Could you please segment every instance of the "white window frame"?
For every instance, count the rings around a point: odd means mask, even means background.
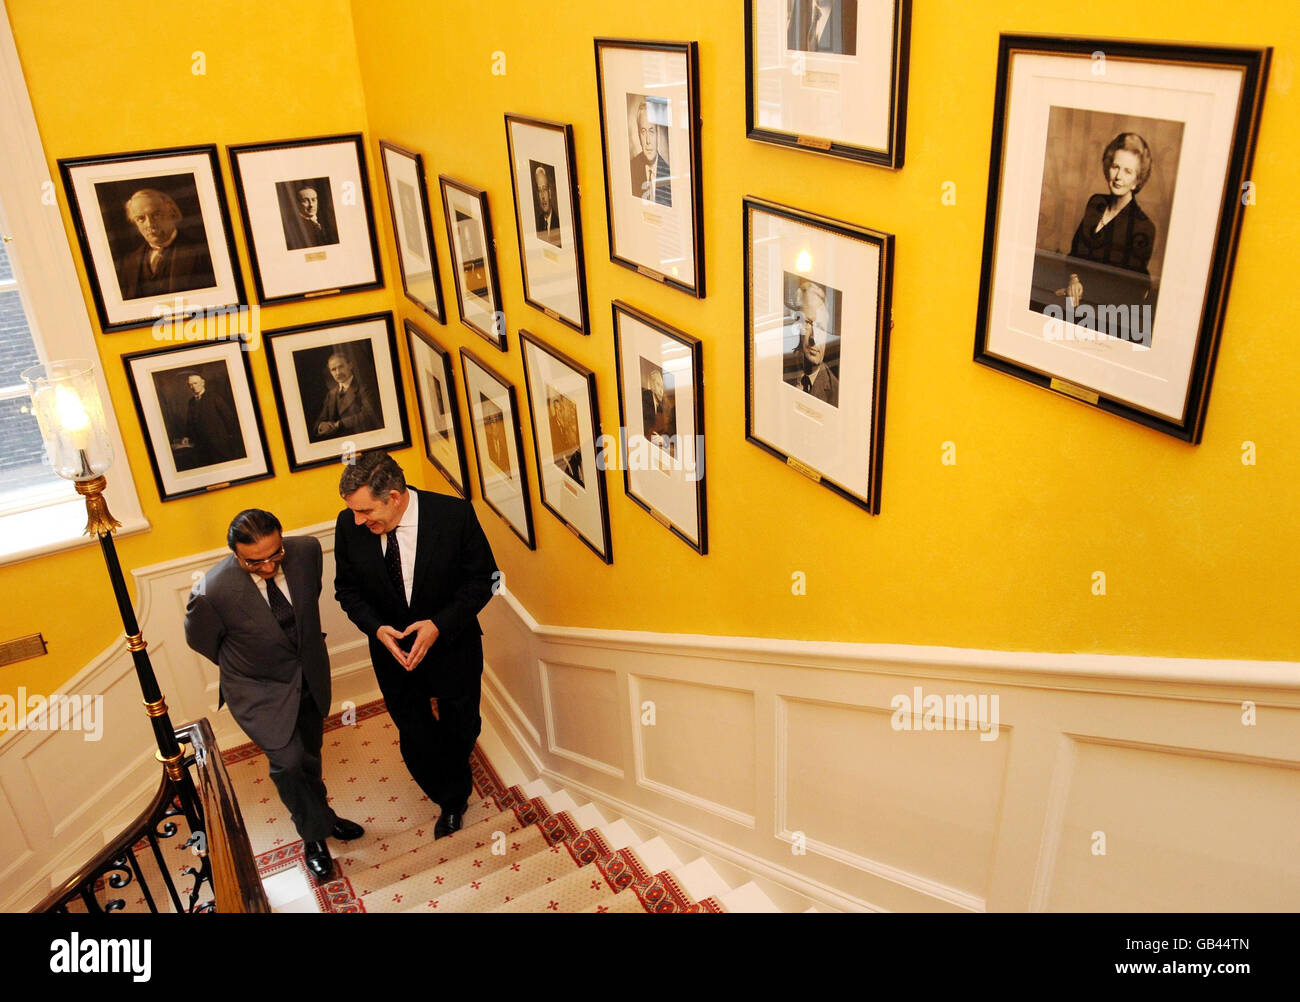
[[[119,535],[150,529],[142,509],[104,373],[104,363],[98,349],[59,208],[61,200],[56,182],[51,179],[4,1],[0,0],[0,120],[4,127],[7,167],[0,169],[0,231],[9,243],[11,262],[41,361],[83,357],[93,361],[114,453],[105,494],[111,511],[122,524]],[[84,534],[86,505],[67,481],[67,497],[0,517],[0,565],[97,542]],[[115,353],[109,352],[111,362],[120,364]]]

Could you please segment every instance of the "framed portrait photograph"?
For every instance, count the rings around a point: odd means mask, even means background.
[[[705,296],[697,42],[676,43],[597,38],[595,42],[598,93],[611,261],[701,299]]]
[[[702,342],[620,301],[612,303],[625,493],[666,528],[702,555],[707,554],[707,528],[704,449]]]
[[[874,514],[879,514],[889,336],[892,322],[893,235],[746,196],[744,203],[746,355],[746,438],[800,473]]]
[[[503,519],[531,551],[536,547],[515,387],[466,347],[460,350],[465,390],[477,461],[481,495],[492,510]]]
[[[269,367],[291,471],[339,462],[345,456],[377,449],[397,449],[411,445],[392,314],[379,313],[264,332]]]
[[[1249,178],[1271,50],[1004,35],[1001,39],[975,351],[975,361],[1192,443],[1200,442],[1242,217],[1254,198]]]
[[[424,434],[425,451],[429,460],[463,498],[470,499],[467,462],[461,428],[451,355],[438,342],[408,319],[405,323],[413,375]]]
[[[133,352],[122,357],[161,501],[168,501],[273,476],[260,409],[251,375],[246,341],[232,339]]]
[[[607,564],[613,563],[607,493],[604,474],[605,458],[600,448],[601,431],[594,372],[548,345],[526,330],[519,331],[542,504]]]
[[[463,323],[503,352],[508,349],[492,227],[486,191],[441,174],[440,184],[460,314]]]
[[[589,334],[584,257],[572,125],[507,114],[505,118],[525,302],[582,334]]]
[[[403,289],[406,296],[440,324],[445,323],[444,305],[427,192],[423,155],[382,139],[379,144]]]
[[[910,37],[911,0],[746,0],[746,120],[748,138],[897,169],[903,167]]]
[[[215,145],[208,145],[102,156],[62,159],[58,162],[102,331],[109,332],[151,326],[164,317],[176,319],[203,311],[236,310],[246,302]]]
[[[362,136],[355,134],[230,146],[228,152],[260,303],[269,304],[377,288],[383,284]]]

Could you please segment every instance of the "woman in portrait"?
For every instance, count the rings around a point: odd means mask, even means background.
[[[1135,197],[1150,177],[1152,166],[1151,152],[1147,142],[1137,133],[1122,132],[1105,147],[1101,160],[1108,191],[1090,196],[1071,244],[1070,257],[1148,276],[1148,281],[1138,283],[1102,281],[1103,288],[1092,288],[1087,301],[1123,305],[1142,305],[1150,289],[1148,266],[1153,250],[1156,232],[1155,223],[1141,210]],[[1091,285],[1106,272],[1096,269],[1069,271],[1067,285],[1056,294],[1068,296],[1077,304],[1082,302],[1087,291],[1082,277],[1087,276]]]

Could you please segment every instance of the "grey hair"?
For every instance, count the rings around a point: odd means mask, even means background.
[[[386,497],[393,489],[403,494],[408,488],[402,468],[385,452],[371,452],[358,457],[355,463],[346,467],[340,479],[339,492],[341,497],[346,498],[362,487],[367,486],[375,497]]]

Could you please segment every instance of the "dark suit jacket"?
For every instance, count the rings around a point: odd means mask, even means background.
[[[656,152],[654,200],[657,204],[668,206],[672,205],[668,163]],[[639,198],[644,198],[646,186],[645,170],[646,162],[639,154],[630,158],[630,169],[633,194]]]
[[[342,422],[341,428],[330,435],[353,434],[380,428],[382,423],[369,390],[355,374],[346,392],[341,392],[337,381],[328,393],[320,413],[310,431],[315,435],[315,430],[321,421]]]
[[[238,422],[231,408],[226,401],[209,390],[205,390],[204,394],[198,398],[191,397],[187,404],[186,434],[192,444],[195,466],[217,464],[245,456]]]
[[[419,504],[419,528],[410,608],[389,578],[384,558],[384,537],[356,524],[351,510],[345,508],[337,518],[335,538],[335,597],[354,624],[369,638],[371,660],[383,682],[383,674],[406,673],[375,636],[380,625],[389,625],[400,631],[416,621],[428,619],[438,628],[439,636],[415,671],[431,696],[455,695],[465,686],[468,673],[478,674],[482,670],[481,632],[476,615],[492,596],[497,566],[471,503],[459,498],[417,490],[412,501]]]
[[[812,47],[809,47],[807,37],[816,6],[813,0],[794,0],[787,26],[787,48],[794,50],[856,55],[857,0],[839,0],[833,3],[826,24]]]
[[[316,537],[284,537],[285,556],[283,567],[297,626],[297,647],[289,641],[249,573],[241,568],[232,554],[208,571],[190,594],[184,628],[189,647],[220,666],[220,701],[229,703],[234,719],[260,748],[273,750],[287,744],[295,729],[304,677],[318,707],[329,708],[331,696],[329,659],[320,623],[318,603],[322,585],[322,549]]]
[[[339,243],[335,225],[319,213],[317,217],[319,228],[313,227],[309,220],[296,213],[293,217],[285,220],[284,226],[287,249],[292,250]]]
[[[212,262],[206,244],[189,241],[182,231],[165,251],[160,270],[156,276],[149,273],[148,262],[151,249],[147,243],[129,253],[122,261],[118,274],[123,299],[143,298],[211,287],[216,285]]]
[[[535,219],[536,233],[539,238],[553,244],[558,247],[561,243],[560,223],[558,209],[553,206],[549,215],[549,227],[547,217],[539,210],[535,212]]]

